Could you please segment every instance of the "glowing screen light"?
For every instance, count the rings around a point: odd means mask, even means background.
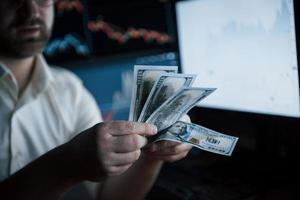
[[[193,0],[191,1],[181,1],[176,3],[176,8],[178,35],[181,64],[183,73],[194,73],[199,75],[194,85],[202,87],[217,87],[216,92],[199,104],[200,106],[249,112],[295,117],[300,117],[299,100],[299,76],[297,60],[293,0]]]

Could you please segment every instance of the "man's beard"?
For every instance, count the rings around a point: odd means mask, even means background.
[[[24,58],[29,57],[41,52],[46,45],[50,37],[50,30],[48,30],[45,24],[42,20],[38,19],[33,19],[25,21],[18,21],[12,24],[7,28],[8,32],[6,33],[4,32],[0,33],[0,56],[16,59]],[[31,27],[34,26],[38,26],[39,36],[27,36],[22,34],[22,30],[18,31],[23,27]]]

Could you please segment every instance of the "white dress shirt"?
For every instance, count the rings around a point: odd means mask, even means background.
[[[34,71],[30,82],[23,93],[21,97],[18,97],[18,87],[17,82],[9,69],[0,62],[0,182],[33,160],[55,147],[68,141],[78,133],[94,125],[102,120],[100,112],[95,101],[88,91],[83,86],[80,80],[72,73],[64,69],[55,67],[49,67],[40,54],[36,58]]]

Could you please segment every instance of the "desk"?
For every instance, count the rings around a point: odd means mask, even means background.
[[[201,151],[198,155],[193,154],[184,160],[174,163],[165,165],[155,185],[149,194],[147,200],[221,200],[282,200],[291,200],[300,199],[300,192],[298,192],[300,188],[299,180],[300,174],[298,171],[299,167],[295,165],[291,167],[291,160],[282,160],[282,165],[277,161],[262,158],[254,153],[248,152],[244,152],[239,148],[239,154],[231,157],[225,157]]]

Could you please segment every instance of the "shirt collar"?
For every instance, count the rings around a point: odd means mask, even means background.
[[[5,76],[6,75],[10,73],[9,69],[2,63],[0,61],[0,80],[4,78]]]
[[[29,84],[25,90],[21,101],[27,101],[31,99],[36,97],[43,92],[54,79],[49,66],[42,55],[38,54],[35,58],[34,69],[32,76],[32,77]],[[0,62],[0,81],[6,81],[5,77],[9,76],[12,77],[11,80],[15,80],[9,68],[7,68],[4,64]],[[17,92],[17,89],[12,89],[15,87],[13,87],[16,83],[14,84],[8,84],[11,85],[10,90],[16,90]],[[17,94],[13,95],[13,96],[17,96]],[[14,94],[13,91],[9,91],[11,92]]]
[[[49,66],[42,55],[37,55],[35,62],[35,66],[32,78],[31,85],[33,90],[36,95],[42,92],[54,79]]]

